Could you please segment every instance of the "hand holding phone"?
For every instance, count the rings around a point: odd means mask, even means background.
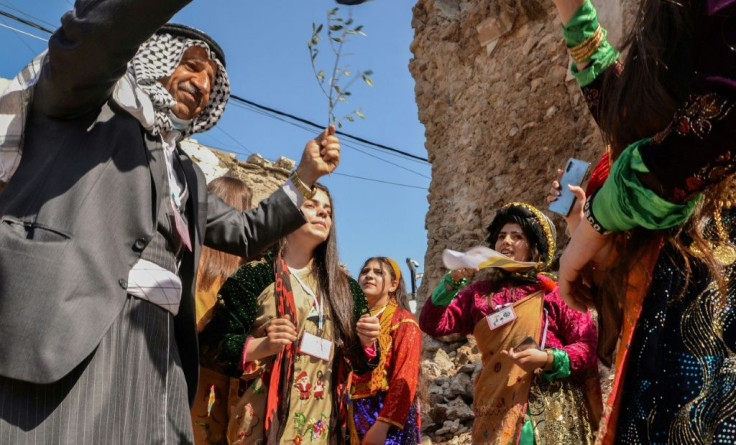
[[[590,163],[578,159],[570,158],[567,162],[565,168],[559,181],[560,187],[560,195],[553,201],[549,205],[548,209],[565,217],[569,215],[575,202],[575,195],[570,191],[568,186],[579,186],[582,182],[588,170]]]

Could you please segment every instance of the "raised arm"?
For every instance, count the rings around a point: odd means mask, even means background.
[[[96,109],[108,99],[116,82],[125,74],[127,64],[137,52],[138,47],[191,0],[77,0],[73,10],[62,15],[61,26],[49,40],[48,53],[34,93],[33,110],[53,117],[72,118]]]
[[[472,333],[474,326],[474,321],[472,317],[472,311],[478,286],[482,283],[475,283],[462,291],[458,291],[462,283],[454,283],[449,272],[438,285],[423,307],[419,319],[419,324],[422,330],[431,336],[438,337],[456,333],[466,335]]]

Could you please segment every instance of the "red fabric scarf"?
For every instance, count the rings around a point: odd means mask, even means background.
[[[290,382],[292,377],[292,365],[295,353],[295,345],[291,344],[282,349],[280,353],[275,356],[269,378],[269,386],[267,396],[265,420],[265,435],[269,443],[278,443],[283,420],[282,415],[284,410],[288,411]],[[277,318],[284,318],[288,316],[298,329],[296,308],[290,280],[290,270],[280,255],[274,262],[274,272],[275,276],[274,289],[276,301]],[[281,382],[285,382],[282,388]]]

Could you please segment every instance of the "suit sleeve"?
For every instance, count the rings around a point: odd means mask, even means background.
[[[281,187],[269,197],[260,203],[256,208],[241,212],[228,205],[215,195],[208,192],[207,221],[204,237],[204,244],[211,248],[247,258],[252,258],[266,249],[280,239],[298,228],[306,222],[301,212],[287,195]]]
[[[134,57],[139,46],[191,0],[77,0],[73,10],[62,15],[61,26],[49,40],[48,51],[34,95],[33,111],[59,118],[72,118],[94,110],[108,99],[116,82],[125,74],[128,62]]]

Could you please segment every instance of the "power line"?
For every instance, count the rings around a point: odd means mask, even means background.
[[[321,130],[324,127],[306,119],[263,105],[254,102],[235,94],[231,94],[231,98],[240,102],[280,116],[289,118]],[[336,133],[362,143],[376,147],[392,153],[412,159],[429,163],[428,159],[379,143],[368,140],[364,138],[340,131],[337,131]],[[45,32],[52,34],[53,31],[29,20],[24,19],[13,14],[4,11],[0,11],[0,15],[2,15],[24,24]]]
[[[408,184],[399,183],[388,181],[372,178],[368,178],[344,173],[334,172],[333,171],[332,175],[341,176],[356,179],[396,186],[401,187],[417,189],[426,191],[428,187],[425,187]],[[209,144],[207,146],[214,149],[224,153],[239,155],[244,155],[247,153],[227,149]],[[221,140],[218,142],[224,146],[225,144]],[[207,136],[216,140],[211,134]]]
[[[2,5],[27,17],[28,17],[51,27],[55,26],[54,24],[32,15],[21,10],[13,5],[9,0],[4,1],[0,2]]]
[[[35,35],[21,30],[5,24],[4,23],[0,23],[0,27],[2,27],[21,34],[40,40],[46,42],[46,39],[44,39]]]
[[[303,118],[262,105],[246,99],[232,93],[230,97],[244,105],[248,105],[258,110],[297,121],[317,129],[322,130],[322,126]],[[363,138],[339,131],[336,133],[367,145],[380,148],[392,154],[407,157],[407,158],[428,163],[428,159],[382,144],[373,142]],[[348,174],[335,172],[334,175],[397,186],[424,190],[428,189],[425,187],[405,184]],[[37,29],[52,35],[53,31],[29,20],[24,19],[13,14],[0,10],[0,15]],[[371,155],[361,150],[356,147],[352,146],[352,148],[362,153],[424,177],[428,177],[427,176],[376,156]],[[42,41],[48,41],[33,34],[0,23],[0,27],[4,27],[16,32],[35,38]],[[253,153],[238,140],[221,128],[216,127],[227,136],[249,153]],[[222,151],[239,154],[245,154],[240,152],[235,152],[219,149]],[[11,8],[26,15],[29,15],[12,7]],[[265,113],[261,113],[267,116],[274,117]]]
[[[35,53],[31,47],[26,43],[26,41],[16,34],[13,34],[21,44],[27,48],[31,53],[35,55]],[[4,19],[0,19],[0,26],[13,30],[12,27],[6,24]],[[16,30],[18,33],[23,32],[20,30]]]
[[[397,186],[398,186],[423,190],[427,191],[427,187],[418,186],[387,181],[353,175],[342,173],[335,172],[331,174],[339,176],[343,176],[351,178],[364,180]]]
[[[236,101],[232,101],[233,106],[237,106],[249,111],[277,120],[307,131],[312,132],[315,128],[311,125],[307,125],[287,119],[264,110],[260,108]],[[354,141],[356,143],[361,145],[365,148],[370,150],[379,151],[388,155],[418,163],[426,164],[426,160],[419,160],[411,158],[407,158],[401,155],[392,152],[388,152],[370,145]],[[341,142],[345,145],[353,148],[355,147],[347,143],[347,139],[343,139]],[[413,170],[406,169],[420,176],[426,176]],[[377,158],[394,165],[398,165],[385,160],[382,158]],[[319,125],[317,128],[321,131],[325,128]]]
[[[237,101],[253,106],[268,112],[304,123],[320,130],[324,128],[323,126],[303,118],[269,107],[253,102],[232,93],[230,97]],[[391,147],[340,131],[335,132],[342,136],[348,137],[357,141],[373,146],[378,147],[384,150],[404,156],[413,159],[429,163],[428,159]]]
[[[237,144],[245,150],[249,155],[254,153],[249,149],[244,145],[244,144],[234,137],[221,126],[214,125],[216,126],[212,127],[220,131]]]
[[[16,21],[31,27],[45,32],[49,34],[53,34],[53,31],[34,22],[29,20],[24,19],[15,15],[4,11],[0,11],[0,15],[1,15]]]
[[[291,125],[308,132],[312,132],[312,127],[285,119],[279,116],[275,116],[259,108],[252,107],[241,103],[236,103],[233,105],[241,107],[245,110],[253,112],[267,117],[272,118],[284,123]],[[372,157],[380,161],[384,162],[411,173],[431,180],[431,177],[378,156],[366,152],[346,140],[341,140],[342,145],[357,151],[367,156]],[[373,150],[377,150],[374,147]]]

